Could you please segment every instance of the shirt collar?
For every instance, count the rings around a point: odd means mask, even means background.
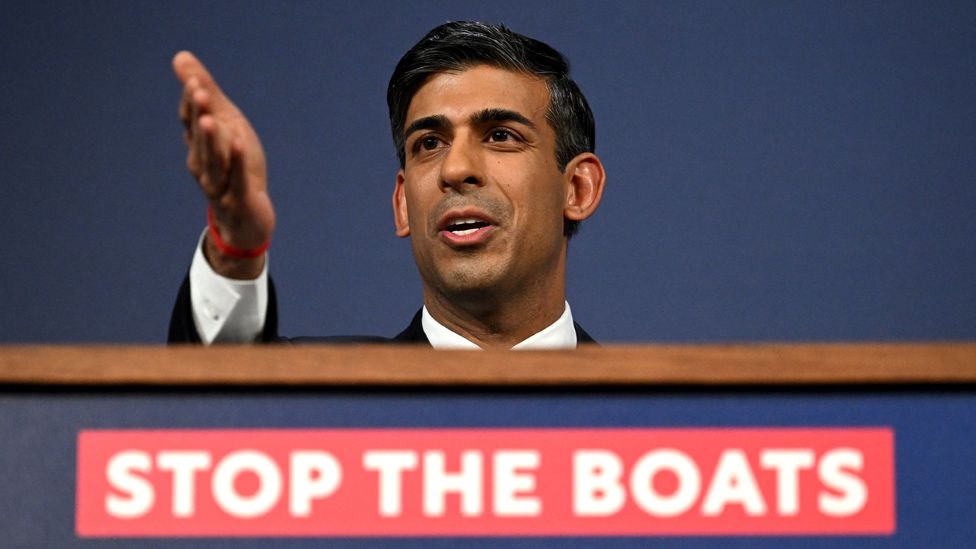
[[[552,324],[514,346],[511,350],[539,350],[574,349],[577,345],[577,337],[570,306],[566,301],[564,311],[560,317]],[[433,348],[443,350],[480,350],[479,346],[441,324],[430,315],[425,305],[422,310],[422,327]]]

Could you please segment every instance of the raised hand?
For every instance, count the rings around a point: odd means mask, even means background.
[[[184,51],[176,54],[173,59],[174,72],[184,87],[178,113],[185,127],[184,138],[188,148],[187,167],[197,180],[212,209],[214,222],[221,240],[231,247],[246,250],[259,248],[270,240],[275,224],[275,214],[267,189],[267,172],[264,152],[257,134],[242,113],[225,95],[204,65],[191,53]],[[221,252],[208,233],[205,245],[205,255],[215,271],[226,277],[243,279],[256,278],[263,268],[265,256],[250,258],[235,257]]]

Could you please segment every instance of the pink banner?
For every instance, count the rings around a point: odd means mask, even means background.
[[[894,457],[893,432],[888,428],[761,428],[739,429],[697,428],[693,429],[413,429],[325,430],[182,430],[82,431],[78,439],[77,532],[80,536],[575,536],[813,534],[892,534],[895,527]]]

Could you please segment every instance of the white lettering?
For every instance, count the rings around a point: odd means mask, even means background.
[[[191,517],[195,511],[195,473],[207,469],[211,466],[211,457],[208,452],[200,451],[161,451],[157,456],[156,462],[159,470],[172,472],[172,512],[175,517]]]
[[[783,516],[793,516],[799,514],[799,471],[809,469],[813,467],[815,460],[814,452],[809,449],[766,449],[760,453],[760,464],[762,468],[775,470],[777,478],[777,513]]]
[[[519,451],[513,450],[503,450],[497,452],[493,458],[494,513],[498,516],[538,516],[541,512],[541,502],[539,498],[525,495],[535,489],[535,478],[534,474],[519,472],[519,469],[538,469],[541,460],[539,452],[526,450]]]
[[[621,478],[623,471],[623,463],[615,453],[605,450],[579,450],[573,453],[573,513],[578,516],[608,516],[619,512],[625,504],[626,494],[621,484]]]
[[[702,514],[706,516],[716,516],[722,513],[728,504],[742,504],[747,515],[754,516],[764,515],[767,511],[767,507],[763,498],[744,452],[738,449],[730,449],[723,452],[720,458],[702,506]]]
[[[818,498],[819,509],[822,513],[832,516],[849,516],[860,512],[865,506],[868,495],[864,481],[859,477],[849,473],[846,469],[861,471],[863,467],[863,454],[858,450],[850,448],[839,448],[830,451],[823,455],[818,466],[818,472],[821,481],[825,486],[841,493],[836,495],[826,491],[821,491]]]
[[[107,479],[112,488],[128,495],[127,499],[111,493],[106,496],[106,510],[109,515],[119,518],[128,519],[141,517],[151,510],[155,499],[155,494],[152,484],[144,478],[133,473],[138,472],[147,473],[151,470],[152,464],[150,456],[145,452],[131,450],[119,452],[112,457],[107,464],[106,473]]]
[[[660,449],[647,453],[638,460],[632,472],[630,481],[631,493],[639,507],[653,516],[668,517],[679,515],[687,511],[695,502],[699,496],[701,485],[700,473],[696,464],[687,454],[675,449]],[[657,492],[653,485],[654,478],[661,470],[670,470],[677,476],[678,486],[672,495],[663,495]]]
[[[227,455],[217,466],[212,476],[212,491],[216,502],[225,512],[239,518],[254,518],[265,514],[272,509],[279,499],[282,491],[282,480],[280,471],[275,462],[264,453],[253,450],[240,450]],[[234,484],[238,476],[247,470],[257,475],[259,484],[258,490],[250,497],[239,494]]]
[[[465,516],[479,516],[482,512],[482,469],[483,461],[481,452],[470,450],[461,453],[461,471],[457,473],[446,473],[444,452],[438,451],[426,452],[424,456],[424,506],[424,514],[428,516],[443,516],[445,512],[447,494],[451,492],[459,493],[461,497],[461,514]]]
[[[365,452],[363,456],[363,466],[366,470],[378,471],[379,499],[379,515],[386,517],[395,517],[401,515],[402,505],[402,473],[407,470],[414,470],[418,464],[417,453],[412,451],[395,451],[378,450]]]
[[[292,452],[290,462],[290,487],[289,508],[292,515],[298,517],[306,517],[311,514],[312,500],[324,498],[333,494],[338,488],[342,479],[342,470],[338,461],[330,452],[305,450]]]

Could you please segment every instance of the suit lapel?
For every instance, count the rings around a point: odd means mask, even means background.
[[[396,343],[414,343],[431,345],[423,329],[422,322],[422,310],[418,310],[407,328],[394,337],[392,341]]]
[[[596,344],[596,342],[578,323],[574,322],[574,328],[576,332],[578,344]]]

